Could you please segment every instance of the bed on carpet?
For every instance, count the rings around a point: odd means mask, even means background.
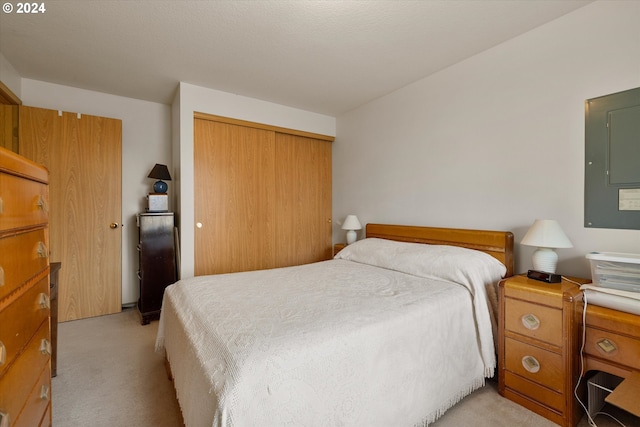
[[[496,335],[497,281],[513,274],[513,235],[509,232],[372,224],[366,226],[366,238],[344,248],[333,260],[293,267],[188,278],[166,288],[155,347],[165,352],[186,426],[425,426],[471,392],[484,385],[485,378],[493,376],[496,365],[494,339]]]

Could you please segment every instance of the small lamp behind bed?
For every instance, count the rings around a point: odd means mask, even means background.
[[[363,228],[362,227],[356,215],[348,215],[345,220],[342,226],[342,229],[347,231],[346,235],[347,239],[347,244],[351,244],[355,242],[357,237],[355,230],[359,230]]]

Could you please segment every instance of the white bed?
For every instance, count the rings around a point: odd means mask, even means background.
[[[402,426],[427,425],[493,375],[496,364],[493,336],[496,282],[511,271],[512,233],[501,233],[505,244],[482,246],[490,250],[477,251],[459,247],[474,244],[453,242],[457,246],[402,243],[370,237],[345,248],[334,260],[288,268],[199,277],[183,280],[166,288],[157,340],[157,350],[166,352],[186,426]],[[453,232],[478,232],[447,229]]]

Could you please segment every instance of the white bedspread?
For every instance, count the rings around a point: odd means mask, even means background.
[[[447,409],[484,383],[485,374],[494,372],[495,360],[486,361],[486,337],[491,337],[488,308],[477,324],[478,312],[485,310],[474,306],[475,295],[485,293],[484,284],[456,284],[442,279],[426,278],[352,261],[338,259],[299,267],[191,278],[166,288],[157,340],[157,350],[165,349],[174,374],[176,391],[186,426],[404,426],[425,425],[435,420]]]

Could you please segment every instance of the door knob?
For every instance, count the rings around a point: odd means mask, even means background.
[[[118,228],[119,224],[115,222],[114,222],[110,224],[110,228],[113,229],[114,229]]]

